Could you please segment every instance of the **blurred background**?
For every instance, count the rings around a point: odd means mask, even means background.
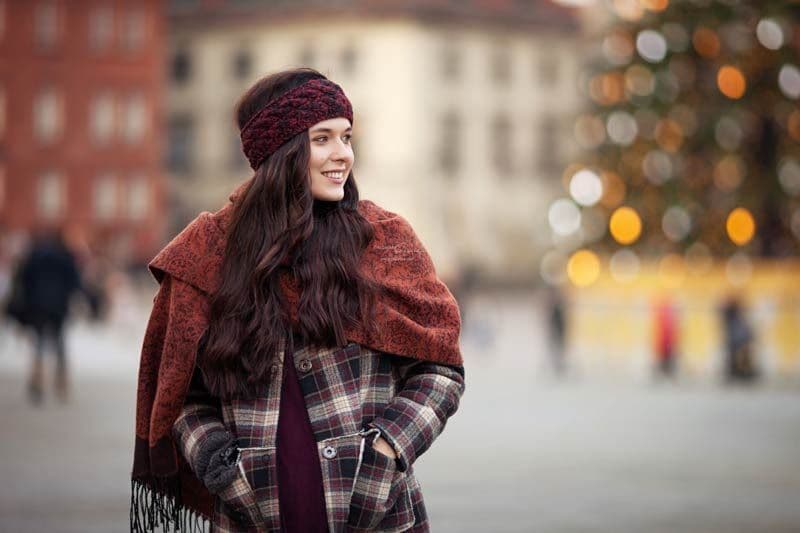
[[[156,285],[145,269],[150,258],[201,211],[221,208],[232,190],[251,175],[240,146],[232,108],[246,88],[265,73],[294,66],[313,66],[344,87],[354,106],[355,175],[363,196],[409,219],[461,305],[467,390],[459,412],[417,467],[435,532],[800,532],[800,2],[785,0],[292,0],[0,0],[0,363],[0,532],[126,532],[138,353]]]

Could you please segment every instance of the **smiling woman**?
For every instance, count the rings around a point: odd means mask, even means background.
[[[353,174],[353,108],[341,88],[312,69],[297,69],[267,76],[250,88],[236,107],[242,147],[254,173],[217,213],[202,213],[151,262],[150,268],[160,285],[146,333],[140,365],[131,518],[131,531],[167,529],[195,517],[220,532],[256,532],[430,531],[429,521],[412,465],[442,431],[464,392],[464,375],[459,343],[460,317],[453,295],[438,278],[428,254],[405,219],[360,198]]]
[[[348,119],[340,117],[326,120],[318,123],[311,127],[308,133],[310,142],[309,172],[311,183],[311,192],[314,199],[329,201],[340,201],[344,196],[344,184],[348,177],[354,162],[354,153],[351,145],[352,127]]]

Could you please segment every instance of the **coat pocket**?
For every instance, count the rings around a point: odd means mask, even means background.
[[[409,492],[406,475],[398,470],[395,460],[374,449],[372,445],[372,435],[365,437],[361,462],[353,487],[348,524],[350,531],[368,531],[397,532],[406,530],[414,524],[415,519]]]
[[[263,519],[258,504],[256,494],[251,485],[246,474],[251,459],[249,455],[243,454],[238,465],[238,475],[230,485],[218,495],[217,517],[216,524],[221,531],[258,531]]]

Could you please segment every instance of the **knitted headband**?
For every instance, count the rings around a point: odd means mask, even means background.
[[[288,140],[319,122],[333,118],[344,117],[353,123],[353,113],[351,104],[340,87],[327,79],[313,79],[285,93],[269,102],[246,123],[241,132],[242,148],[252,168],[256,170],[262,162]]]

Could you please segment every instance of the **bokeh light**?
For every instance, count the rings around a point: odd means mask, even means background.
[[[646,154],[642,163],[642,169],[647,179],[656,185],[660,185],[670,180],[673,176],[673,163],[668,153],[661,150],[651,150]]]
[[[612,5],[613,8],[616,13],[621,19],[629,21],[635,21],[641,19],[644,14],[644,9],[639,0],[613,0]]]
[[[568,277],[572,283],[578,287],[586,287],[592,284],[599,278],[600,272],[600,262],[598,257],[593,251],[583,249],[575,252],[569,259],[567,266],[567,271]]]
[[[569,189],[571,197],[579,204],[585,206],[593,206],[599,201],[603,193],[602,183],[600,177],[594,172],[588,169],[582,169],[574,174],[570,182]]]
[[[593,150],[602,144],[606,138],[606,132],[605,125],[599,117],[592,115],[581,115],[576,121],[574,129],[574,133],[576,140],[581,147],[586,150]]]
[[[739,123],[731,117],[726,116],[720,119],[717,123],[715,129],[715,138],[718,144],[724,149],[731,152],[736,151],[739,147],[743,139],[744,133]]]
[[[687,210],[681,206],[676,205],[668,208],[662,218],[662,229],[666,237],[673,242],[679,242],[686,238],[691,230],[691,218]]]
[[[719,38],[713,30],[701,26],[694,31],[692,38],[692,42],[695,49],[701,56],[708,58],[714,58],[719,54],[720,48],[720,43]]]
[[[719,160],[714,167],[713,174],[714,185],[721,190],[727,192],[735,191],[741,184],[745,178],[746,166],[741,157],[735,154],[728,154]]]
[[[688,33],[683,25],[676,23],[667,23],[662,26],[662,33],[666,39],[669,50],[676,53],[680,53],[685,52],[688,48],[690,39]]]
[[[610,258],[609,267],[610,272],[614,280],[621,283],[628,283],[634,281],[637,277],[640,271],[640,261],[636,253],[628,249],[623,249],[614,253]]]
[[[611,65],[620,66],[628,64],[632,58],[634,50],[634,45],[630,35],[621,31],[614,31],[604,38],[602,45],[602,50],[605,58]]]
[[[655,89],[655,78],[650,69],[642,65],[637,64],[629,67],[625,72],[625,86],[629,93],[642,97],[651,95]]]
[[[640,0],[643,7],[648,10],[656,12],[660,12],[666,10],[669,4],[669,0]]]
[[[556,250],[550,250],[543,257],[540,264],[540,275],[545,282],[551,285],[562,285],[567,279],[566,266],[568,258],[562,253]]]
[[[800,70],[795,66],[790,64],[786,64],[781,67],[778,79],[779,87],[785,96],[791,99],[796,99],[800,98]]]
[[[677,152],[683,143],[683,133],[680,125],[675,121],[668,118],[659,121],[656,126],[655,131],[655,138],[660,147],[669,152]]]
[[[784,36],[781,26],[773,19],[766,18],[759,21],[756,30],[756,34],[759,42],[765,47],[771,50],[778,50],[784,45]]]
[[[746,88],[746,81],[744,76],[738,68],[729,65],[725,65],[719,69],[717,77],[717,84],[720,91],[727,97],[733,99],[739,99],[744,95]]]
[[[557,200],[552,203],[548,211],[548,220],[552,229],[555,234],[562,236],[570,235],[579,229],[581,222],[581,216],[579,208],[569,199],[563,198]]]
[[[627,146],[633,143],[636,138],[638,131],[638,127],[635,120],[632,115],[624,111],[615,111],[609,115],[607,122],[607,130],[609,138],[615,143],[623,146]]]
[[[686,249],[685,256],[686,265],[691,273],[697,275],[703,275],[709,273],[713,265],[713,260],[711,252],[708,246],[702,242],[695,242]]]
[[[726,228],[729,239],[738,246],[742,246],[748,243],[753,237],[755,233],[755,221],[751,213],[745,208],[740,207],[733,210],[729,215],[726,222]]]
[[[642,228],[642,222],[638,213],[632,207],[624,206],[615,210],[610,219],[609,224],[609,229],[613,238],[619,243],[625,245],[632,244],[638,239],[641,234]]]
[[[661,62],[665,58],[667,51],[667,43],[663,35],[657,31],[649,29],[641,31],[637,36],[636,41],[636,49],[640,56],[647,61],[653,63]]]
[[[779,163],[778,174],[779,181],[785,192],[791,196],[797,196],[800,192],[800,162],[793,158],[785,158]]]

